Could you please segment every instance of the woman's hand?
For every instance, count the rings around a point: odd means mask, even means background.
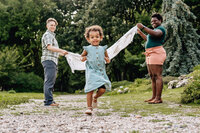
[[[83,62],[87,60],[87,57],[86,56],[82,56],[81,59],[82,63]]]
[[[137,27],[137,33],[139,34],[143,32],[138,28]]]
[[[106,62],[106,63],[110,63],[110,61],[109,57],[104,57],[104,58]]]
[[[141,23],[137,23],[137,27],[140,29],[141,29],[145,26]]]

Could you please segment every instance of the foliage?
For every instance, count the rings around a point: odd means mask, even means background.
[[[15,73],[19,72],[21,68],[23,67],[19,65],[22,63],[23,63],[23,59],[21,60],[19,59],[21,59],[17,48],[15,46],[13,47],[6,47],[2,50],[0,52],[0,86],[1,86],[3,90],[7,90],[8,89],[7,85],[10,84],[11,84],[11,79],[14,77]]]
[[[184,103],[191,103],[200,104],[200,65],[198,65],[197,67],[196,65],[194,72],[193,72],[190,74],[188,75],[193,77],[193,78],[190,82],[190,83],[185,86],[187,87],[184,87],[184,92],[182,93],[181,102]]]
[[[11,94],[15,94],[16,92],[16,91],[12,89],[13,90],[9,90],[8,93]]]
[[[151,98],[153,92],[149,90],[150,82],[148,79],[138,79],[136,84],[132,83],[131,86],[130,84],[124,85],[125,88],[130,87],[130,93],[122,94],[119,95],[117,94],[110,95],[103,98],[102,99],[100,98],[102,104],[101,104],[100,108],[106,108],[110,110],[112,107],[112,111],[115,112],[122,113],[127,115],[131,114],[135,114],[143,116],[148,116],[154,114],[164,114],[166,115],[179,114],[183,116],[187,116],[193,114],[193,116],[199,116],[199,110],[200,106],[198,105],[188,105],[182,104],[180,103],[181,99],[181,93],[182,93],[184,89],[183,87],[175,89],[163,89],[163,91],[162,98],[164,102],[161,104],[154,105],[150,104],[144,102],[144,100]],[[189,107],[190,111],[188,113],[188,109]]]
[[[111,46],[115,42],[125,33],[132,27],[136,24],[136,21],[142,21],[149,24],[149,17],[147,11],[145,11],[145,7],[150,12],[151,6],[154,2],[150,0],[146,1],[133,1],[135,0],[127,1],[121,1],[105,0],[101,1],[93,0],[94,1],[88,0],[79,1],[75,0],[67,1],[56,1],[58,7],[63,13],[66,19],[65,24],[63,28],[59,26],[57,33],[59,34],[57,36],[60,46],[72,52],[80,54],[83,50],[82,46],[89,45],[85,39],[83,34],[86,27],[95,24],[102,25],[104,32],[104,37],[103,41],[100,45],[106,45]],[[137,63],[125,62],[124,59],[124,50],[119,55],[112,60],[111,63],[107,65],[107,73],[111,81],[115,81],[126,80],[132,81],[139,76],[140,77],[144,76],[146,72],[146,68],[140,68],[140,62],[144,59],[136,59]],[[84,71],[80,72],[76,71],[75,74],[72,74],[70,68],[66,64],[64,57],[59,60],[59,68],[58,77],[56,83],[56,88],[59,88],[60,91],[74,92],[76,90],[83,89],[85,84]],[[131,54],[130,56],[139,54],[143,47],[140,45],[138,45],[141,40],[142,39],[136,36],[137,39],[131,44],[129,45],[128,50]]]
[[[195,28],[197,29],[197,32],[200,36],[200,16],[199,11],[200,13],[200,1],[198,0],[184,0],[184,2],[190,7],[191,13],[192,11],[197,18],[191,22],[194,22],[192,23]]]
[[[15,76],[13,77],[11,85],[10,84],[11,88],[13,88],[15,91],[20,92],[42,92],[43,90],[43,79],[37,75],[36,75],[33,73],[25,73],[24,72],[20,73],[15,74]]]
[[[166,85],[171,81],[173,80],[177,80],[178,78],[177,77],[169,76],[164,76],[163,79],[163,84]]]
[[[52,17],[56,19],[59,24],[56,31],[56,37],[60,47],[69,51],[80,54],[83,51],[82,46],[88,45],[88,44],[83,35],[86,27],[95,24],[101,25],[103,28],[105,36],[101,45],[106,45],[111,46],[125,33],[138,22],[142,23],[146,26],[151,27],[150,22],[151,11],[160,11],[162,0],[102,0],[101,1],[95,0],[35,0],[0,0],[0,48],[3,53],[0,53],[0,55],[6,53],[6,49],[11,49],[9,47],[16,45],[17,53],[16,55],[11,54],[13,58],[9,57],[11,61],[17,59],[4,71],[1,67],[6,65],[8,60],[0,63],[0,86],[7,90],[12,89],[5,86],[4,83],[11,84],[14,75],[18,72],[24,72],[28,73],[32,72],[41,77],[43,77],[43,69],[40,61],[41,53],[41,37],[47,27],[45,26],[47,18]],[[144,61],[144,55],[141,53],[145,50],[141,44],[145,42],[137,34],[134,38],[133,42],[107,65],[107,73],[111,81],[120,81],[124,80],[133,81],[137,78],[141,78],[145,76],[147,70],[143,63]],[[69,92],[71,93],[84,88],[84,84],[85,80],[84,75],[84,71],[77,71],[73,75],[64,57],[59,58],[58,71],[58,75],[55,86],[56,91]],[[197,17],[197,19],[189,19],[197,29],[199,26],[199,4],[198,0],[184,0],[191,8],[191,9]],[[184,43],[188,41],[194,42],[195,46],[198,39],[194,40],[193,30],[187,32],[192,34],[184,38],[182,35],[186,33],[181,30],[179,33],[183,39]],[[198,50],[196,49],[187,53],[192,53],[187,58],[183,57],[183,59],[191,58],[195,60],[196,56],[193,57],[193,51]],[[182,14],[178,16],[183,19],[185,24],[187,24]],[[178,47],[176,44],[170,43],[175,47],[171,51],[175,51],[174,49]],[[175,57],[179,59],[180,55],[173,55],[170,59]],[[177,10],[185,11],[188,8],[182,9],[177,7]],[[183,24],[176,23],[179,25],[184,28]],[[178,33],[174,31],[172,35],[176,35]],[[194,65],[194,64],[187,64],[188,67]],[[175,37],[173,36],[168,36],[168,39]],[[175,68],[181,68],[180,65]],[[183,55],[188,52],[184,51]],[[176,42],[175,38],[172,42]],[[181,64],[185,62],[181,60]],[[175,73],[176,69],[171,73]],[[183,47],[179,49],[186,49]],[[173,9],[174,13],[176,9]],[[174,18],[173,16],[169,20]]]
[[[134,83],[129,81],[123,80],[125,81],[116,82],[112,82],[112,87],[113,89],[117,88],[121,86],[125,86],[126,84],[126,86],[131,84]]]
[[[144,79],[136,78],[134,82],[126,81],[126,80],[118,82],[112,82],[112,88],[113,88],[111,92],[106,93],[106,95],[116,95],[121,94],[130,93],[134,92],[136,87],[144,86],[147,87],[148,91],[149,91],[150,86],[149,86],[151,83],[152,82],[148,79]]]
[[[28,72],[32,71],[39,75],[42,75],[41,71],[40,71],[42,66],[40,62],[41,51],[41,47],[40,42],[42,33],[46,30],[45,25],[46,19],[51,16],[55,15],[60,16],[56,11],[56,7],[55,3],[52,3],[51,0],[41,0],[43,1],[37,0],[8,0],[10,1],[1,0],[0,3],[0,12],[1,10],[0,17],[0,25],[1,23],[0,32],[0,44],[3,46],[11,46],[16,45],[19,49],[19,53],[21,57],[29,57],[25,59],[27,64],[33,64],[25,69]]]
[[[162,7],[164,22],[163,21],[164,28],[165,26],[167,30],[166,41],[164,44],[167,54],[167,58],[164,65],[164,73],[165,75],[169,75],[178,76],[183,74],[187,74],[192,71],[192,68],[197,65],[200,64],[200,44],[199,42],[200,36],[197,34],[196,29],[193,28],[192,21],[190,20],[195,20],[196,18],[187,5],[180,0],[165,0],[167,1],[163,1],[163,7]]]

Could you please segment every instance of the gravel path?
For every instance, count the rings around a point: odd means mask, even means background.
[[[151,116],[143,117],[133,114],[128,117],[122,117],[119,112],[112,112],[112,109],[95,109],[93,115],[91,116],[84,114],[86,107],[86,95],[65,95],[56,97],[55,101],[59,103],[61,107],[43,107],[43,100],[37,100],[33,99],[28,103],[19,105],[11,106],[8,109],[0,110],[0,132],[3,133],[63,133],[67,132],[74,133],[81,132],[88,133],[102,133],[106,132],[121,133],[127,132],[152,133],[158,133],[162,132],[167,133],[200,133],[200,118],[198,117],[187,116],[163,115]]]

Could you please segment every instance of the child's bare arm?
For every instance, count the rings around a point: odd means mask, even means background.
[[[86,59],[87,61],[87,52],[88,51],[84,50],[81,55],[81,60],[83,63]]]
[[[104,58],[106,62],[106,63],[110,63],[110,61],[107,51],[105,53],[105,57]]]

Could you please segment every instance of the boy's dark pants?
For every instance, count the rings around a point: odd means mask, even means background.
[[[56,64],[53,61],[49,60],[45,60],[47,61],[43,61],[42,63],[44,70],[44,85],[43,90],[44,88],[44,94],[45,98],[44,105],[47,106],[53,103],[53,95],[52,93],[56,79],[57,72],[57,68]]]

